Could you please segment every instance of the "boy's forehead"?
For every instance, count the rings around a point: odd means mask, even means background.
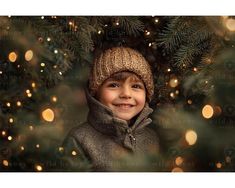
[[[129,81],[134,82],[142,82],[142,80],[135,75],[131,75],[126,77],[123,77],[119,76],[121,77],[117,76],[111,76],[111,77],[106,80],[108,81],[127,81],[125,80],[129,79]]]

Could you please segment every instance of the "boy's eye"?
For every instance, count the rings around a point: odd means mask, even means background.
[[[117,83],[110,83],[109,82],[108,87],[114,87],[112,88],[119,87],[119,84]]]
[[[132,85],[133,88],[138,89],[142,89],[143,88],[142,85],[138,84],[136,84]]]

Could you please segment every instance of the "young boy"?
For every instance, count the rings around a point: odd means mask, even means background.
[[[153,121],[148,117],[153,110],[148,106],[154,91],[154,87],[152,73],[149,65],[143,56],[135,50],[124,47],[116,47],[107,50],[95,59],[89,79],[89,85],[86,91],[87,102],[89,107],[89,113],[86,122],[72,129],[68,135],[64,142],[64,149],[68,160],[71,166],[71,170],[80,171],[86,170],[97,171],[149,171],[151,164],[149,164],[145,157],[159,151],[159,144],[157,135],[151,128],[145,127]]]

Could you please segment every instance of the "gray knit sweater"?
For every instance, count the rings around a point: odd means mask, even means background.
[[[154,163],[151,157],[156,155],[159,151],[159,143],[157,134],[151,129],[147,127],[152,121],[148,116],[153,110],[146,104],[144,108],[135,120],[131,126],[127,124],[127,121],[116,118],[110,109],[99,102],[86,91],[86,95],[89,108],[89,113],[86,122],[73,128],[69,133],[65,140],[63,145],[65,153],[65,158],[69,165],[69,171],[155,171]]]

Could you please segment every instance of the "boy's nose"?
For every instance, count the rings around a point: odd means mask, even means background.
[[[131,93],[130,88],[126,87],[124,87],[121,89],[120,98],[131,98]]]

